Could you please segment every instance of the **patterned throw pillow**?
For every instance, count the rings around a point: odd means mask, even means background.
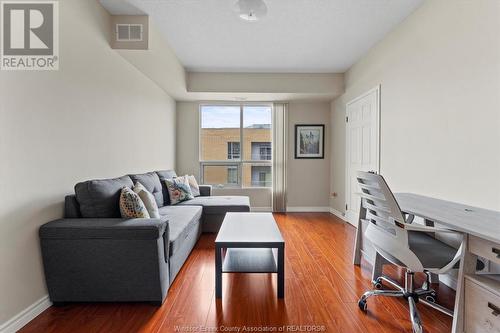
[[[188,175],[184,176],[187,177],[189,185],[191,189],[192,193],[194,197],[200,196],[200,191],[199,186],[194,175]]]
[[[183,176],[182,177],[178,177],[170,179],[166,179],[165,182],[169,193],[171,204],[174,205],[180,202],[192,199],[194,199],[187,177]]]
[[[149,214],[143,202],[137,193],[128,187],[123,187],[121,191],[119,203],[120,207],[120,211],[122,218],[150,218]]]
[[[147,190],[140,182],[136,182],[133,188],[133,191],[138,194],[140,198],[144,204],[150,217],[153,218],[160,218],[159,210],[154,195]]]

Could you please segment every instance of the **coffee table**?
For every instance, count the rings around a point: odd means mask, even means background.
[[[277,294],[278,298],[284,298],[284,258],[285,242],[271,213],[242,213],[230,212],[226,214],[215,241],[215,246],[216,298],[222,298],[222,273],[277,273]]]

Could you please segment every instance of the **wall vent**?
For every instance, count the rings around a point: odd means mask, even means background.
[[[110,29],[111,35],[110,42],[111,48],[116,49],[143,50],[147,50],[149,43],[149,19],[147,15],[112,15]]]
[[[116,40],[122,42],[128,42],[126,41],[135,42],[142,41],[143,39],[143,25],[141,24],[116,24]]]

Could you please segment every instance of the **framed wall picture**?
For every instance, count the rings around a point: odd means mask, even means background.
[[[317,124],[319,125],[295,125],[295,159],[324,159],[324,133],[325,125]]]

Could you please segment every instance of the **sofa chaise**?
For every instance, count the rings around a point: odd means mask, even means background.
[[[172,169],[141,174],[129,175],[118,178],[86,181],[75,185],[75,194],[65,197],[64,218],[41,225],[39,232],[44,270],[50,298],[53,303],[80,302],[149,302],[162,305],[169,288],[200,236],[201,232],[217,232],[226,212],[246,212],[250,210],[249,198],[242,196],[211,196],[211,186],[200,185],[200,197],[171,206],[164,180],[177,176]],[[159,208],[160,218],[142,219],[124,219],[120,217],[119,200],[121,188],[125,186],[132,187],[135,182],[140,182],[154,196]]]

